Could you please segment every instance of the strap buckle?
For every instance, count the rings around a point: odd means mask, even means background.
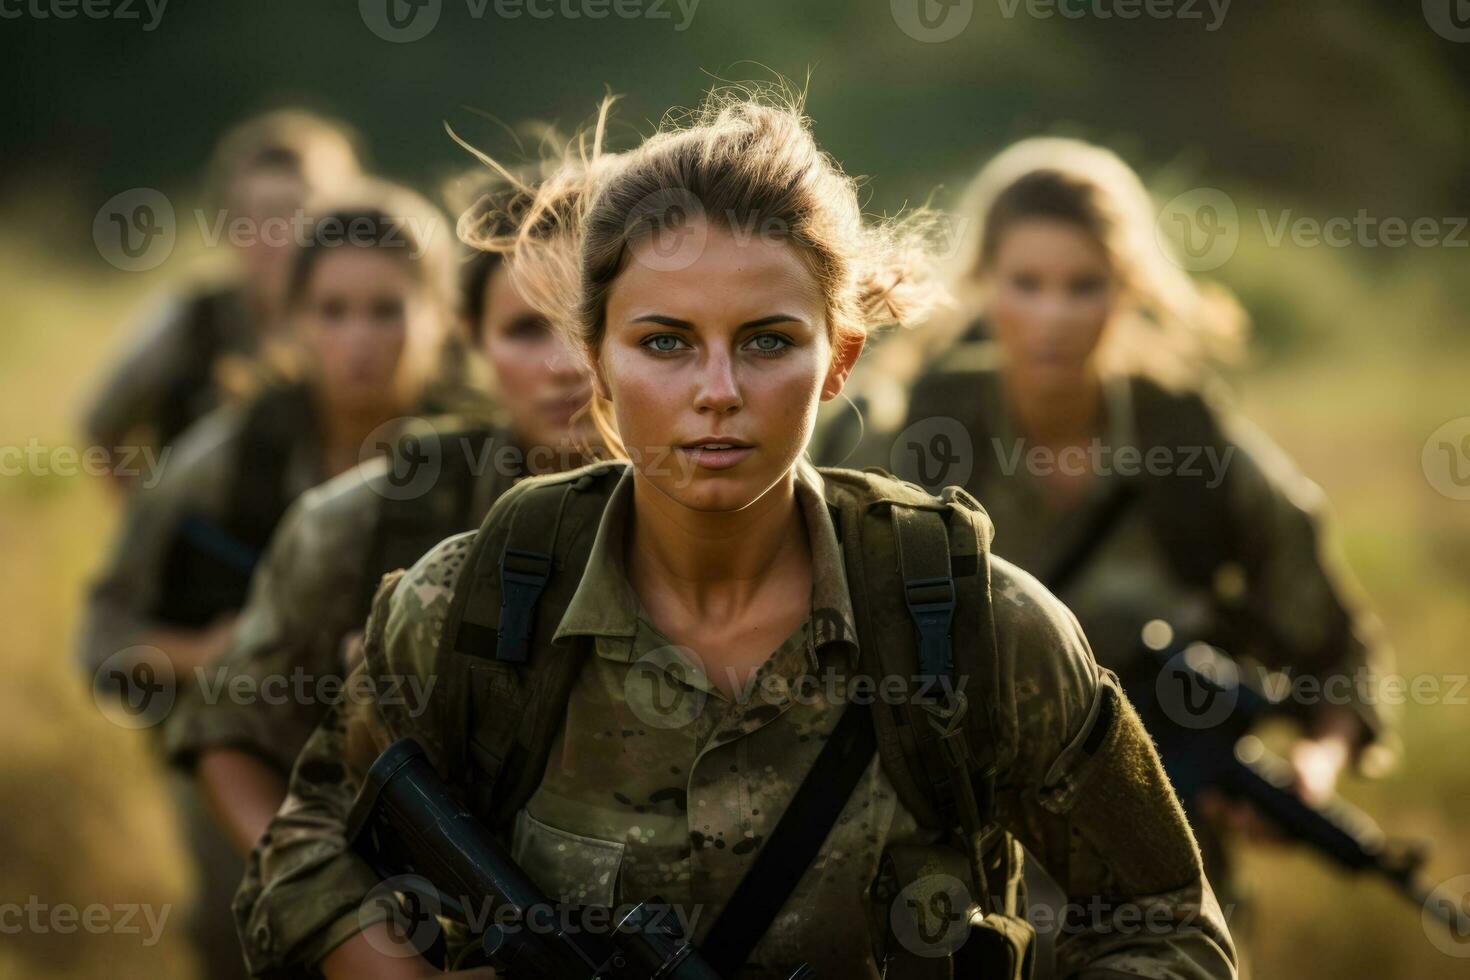
[[[552,567],[552,556],[543,553],[507,547],[503,553],[500,564],[501,591],[501,616],[496,651],[496,661],[512,663],[526,663],[530,655],[532,623],[536,604],[549,578]]]
[[[904,581],[905,600],[918,634],[918,653],[922,673],[931,678],[946,677],[952,675],[952,653],[950,643],[950,631],[956,604],[956,592],[953,578],[948,576],[934,578],[910,579]]]

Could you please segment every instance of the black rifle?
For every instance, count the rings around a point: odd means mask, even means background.
[[[1370,873],[1385,880],[1459,935],[1470,929],[1452,902],[1438,900],[1420,872],[1429,852],[1423,844],[1392,843],[1369,815],[1337,795],[1317,806],[1303,799],[1295,789],[1290,764],[1267,749],[1250,731],[1264,718],[1283,709],[1283,703],[1249,680],[1238,662],[1205,642],[1181,640],[1164,620],[1152,620],[1140,631],[1140,655],[1120,679],[1158,746],[1163,765],[1193,824],[1197,822],[1196,808],[1202,791],[1213,790],[1228,799],[1248,803],[1287,839],[1306,845],[1348,871]]]
[[[490,923],[481,934],[480,947],[488,961],[521,977],[560,980],[720,980],[677,927],[669,908],[655,899],[634,906],[605,936],[560,920],[553,905],[480,822],[456,798],[414,739],[402,739],[389,746],[371,766],[348,819],[347,833],[353,847],[387,880],[411,874],[431,886],[442,909],[458,912],[470,924],[478,912]],[[812,976],[803,966],[791,980]]]

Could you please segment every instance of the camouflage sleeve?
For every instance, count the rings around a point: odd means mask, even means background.
[[[247,860],[246,873],[233,905],[250,972],[256,976],[295,976],[310,969],[337,946],[383,917],[380,905],[365,902],[378,879],[364,862],[348,851],[344,824],[364,771],[384,748],[399,738],[415,736],[433,753],[438,750],[440,724],[435,669],[436,651],[456,575],[475,536],[473,531],[445,540],[407,572],[386,575],[375,597],[365,636],[365,661],[348,679],[343,703],[332,708],[308,741],[293,767],[287,799]]]
[[[113,447],[132,430],[149,421],[161,402],[166,381],[179,367],[185,354],[185,335],[190,304],[181,297],[169,296],[152,307],[134,331],[128,346],[113,365],[85,409],[82,420],[84,431],[90,444]]]
[[[278,528],[251,585],[250,593],[224,657],[208,669],[201,683],[182,692],[165,730],[167,752],[172,763],[188,768],[205,749],[229,747],[251,752],[287,775],[304,744],[331,705],[341,699],[346,668],[342,658],[342,641],[360,627],[360,576],[381,508],[372,482],[386,469],[386,462],[378,458],[307,492],[291,506]]]
[[[1199,850],[1150,740],[1112,674],[1097,665],[1073,615],[1033,578],[1002,559],[991,557],[1000,677],[997,720],[999,816],[1065,891],[1068,900],[1058,926],[1057,975],[1092,980],[1143,976],[1164,980],[1218,980],[1236,977],[1234,950],[1223,915],[1204,875]]]
[[[1246,584],[1249,613],[1263,623],[1275,649],[1262,649],[1258,654],[1268,666],[1289,672],[1294,679],[1312,678],[1312,690],[1321,694],[1299,700],[1300,714],[1309,726],[1331,707],[1347,707],[1363,722],[1357,760],[1373,759],[1370,768],[1383,769],[1397,753],[1390,714],[1377,694],[1380,680],[1394,669],[1394,657],[1376,617],[1369,611],[1332,535],[1324,496],[1262,432],[1236,413],[1223,414],[1223,424],[1235,451],[1229,484],[1233,506],[1257,551],[1257,575]]]
[[[78,656],[85,670],[94,674],[112,654],[136,645],[152,626],[147,614],[159,600],[166,549],[182,514],[190,511],[215,515],[224,509],[235,454],[231,449],[240,435],[243,415],[237,408],[222,408],[196,424],[176,446],[157,485],[141,488],[131,498],[105,566],[90,584],[78,640]]]

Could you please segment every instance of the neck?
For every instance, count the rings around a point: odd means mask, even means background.
[[[1022,433],[1032,440],[1043,445],[1061,446],[1085,443],[1101,431],[1103,408],[1102,382],[1096,370],[1089,368],[1074,381],[1059,385],[1043,385],[1027,383],[1011,374],[1006,375],[1004,387],[1006,404]]]
[[[367,404],[339,403],[319,393],[317,402],[318,412],[318,427],[325,467],[329,475],[335,475],[356,465],[361,460],[364,445],[370,434],[384,423],[409,413],[413,401],[397,395]]]
[[[632,526],[627,545],[627,563],[633,583],[641,595],[647,595],[645,585],[674,596],[686,608],[718,619],[748,605],[764,581],[773,581],[772,569],[803,560],[810,548],[796,497],[794,469],[753,504],[734,512],[694,511],[669,497],[636,472]]]

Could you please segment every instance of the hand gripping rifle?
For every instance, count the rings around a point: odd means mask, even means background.
[[[561,921],[552,903],[509,856],[493,836],[457,799],[415,740],[406,738],[391,744],[370,767],[350,815],[346,832],[352,845],[385,880],[411,874],[431,884],[442,908],[464,913],[468,922],[474,912],[493,912],[478,942],[486,960],[516,976],[552,980],[721,980],[678,929],[669,908],[655,899],[636,905],[604,934]],[[790,980],[809,980],[811,974],[804,966]]]

